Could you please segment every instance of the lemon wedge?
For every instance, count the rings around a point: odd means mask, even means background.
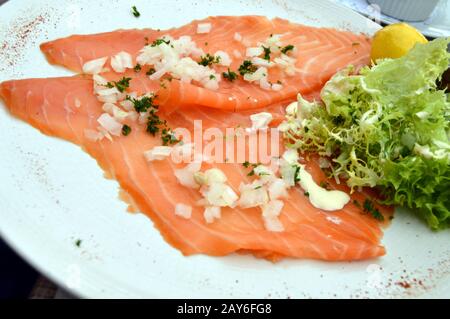
[[[416,43],[425,43],[429,41],[416,29],[410,25],[405,23],[397,23],[385,27],[377,32],[374,37],[372,42],[371,57],[372,61],[376,62],[377,59],[386,58],[398,58],[404,56],[409,50],[413,48]]]

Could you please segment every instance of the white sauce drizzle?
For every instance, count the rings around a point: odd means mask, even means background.
[[[312,205],[317,208],[327,211],[333,211],[342,209],[350,200],[350,196],[344,192],[336,190],[327,190],[324,188],[319,186],[313,179],[310,173],[306,172],[304,165],[300,165],[301,167],[299,174],[300,181],[299,182],[301,186],[305,191],[309,193],[309,199]]]

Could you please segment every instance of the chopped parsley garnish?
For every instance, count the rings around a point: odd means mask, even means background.
[[[139,63],[137,63],[134,68],[134,71],[137,72],[141,71],[142,67]]]
[[[250,167],[250,163],[247,161],[245,161],[242,165],[246,168]]]
[[[296,166],[296,168],[294,176],[294,182],[297,183],[301,180],[300,179],[299,175],[301,167],[300,166]]]
[[[259,165],[261,164],[257,163],[251,163],[247,161],[245,161],[242,165],[246,168],[252,167],[254,168],[258,166]]]
[[[146,75],[150,76],[151,75],[155,73],[157,71],[153,68],[150,68],[146,73]]]
[[[176,137],[172,130],[168,128],[164,128],[162,131],[162,139],[163,145],[169,145],[178,143],[180,140],[176,138]],[[165,122],[164,125],[166,125]]]
[[[252,170],[246,175],[249,176],[254,176],[255,174],[254,168],[255,168],[261,164],[257,163],[251,163],[247,161],[245,161],[242,165],[246,168],[252,168]]]
[[[124,126],[123,124],[122,130],[122,134],[125,136],[129,135],[131,132],[131,127],[125,124]]]
[[[290,44],[286,46],[282,48],[281,47],[281,51],[284,55],[285,54],[289,51],[293,50],[294,48],[294,46]]]
[[[139,99],[137,99],[127,96],[126,99],[132,102],[136,111],[139,113],[146,113],[148,114],[146,131],[154,136],[161,131],[161,138],[164,145],[174,144],[179,142],[172,130],[168,128],[167,124],[165,120],[161,120],[157,114],[159,106],[154,103],[155,95],[151,96],[145,96]],[[122,132],[124,132],[125,126],[122,128]]]
[[[208,53],[206,55],[202,56],[201,56],[200,60],[201,59],[198,63],[199,65],[208,66],[209,66],[215,63],[219,63],[221,58],[218,56],[213,56]]]
[[[373,218],[380,221],[384,221],[384,216],[380,213],[378,209],[376,209],[373,203],[373,202],[368,199],[367,198],[364,202],[363,206],[364,212],[369,213],[371,214]]]
[[[115,87],[122,93],[129,87],[129,83],[131,79],[132,78],[128,78],[124,77],[121,80],[117,81],[112,81],[107,83],[106,86],[106,87],[111,88]]]
[[[126,99],[132,102],[136,111],[136,112],[141,113],[146,112],[150,109],[152,108],[156,108],[157,110],[157,106],[153,104],[154,100],[154,96],[145,96],[140,99],[135,99],[127,95]]]
[[[260,186],[255,187],[254,189],[256,190],[262,188],[261,184]]]
[[[232,71],[228,68],[228,71],[222,73],[223,77],[231,82],[233,82],[236,78],[237,80],[237,75],[236,73]]]
[[[82,241],[81,239],[77,239],[75,242],[75,244],[78,248],[79,246],[80,248]]]
[[[271,51],[270,47],[266,47],[262,46],[263,50],[264,50],[264,54],[263,59],[268,60],[266,61],[270,61],[270,57]]]
[[[240,66],[238,70],[241,75],[243,76],[246,74],[250,74],[254,73],[257,69],[257,66],[253,64],[250,60],[244,60],[242,64]]]
[[[160,130],[160,126],[165,125],[166,123],[160,119],[158,115],[156,114],[157,110],[157,108],[152,108],[149,112],[148,118],[147,121],[147,126],[146,131],[152,135],[155,136]]]
[[[216,78],[216,76],[212,74],[209,76],[210,81],[211,80],[217,79]]]
[[[270,176],[270,173],[264,172],[262,172],[257,175],[259,176]]]
[[[169,44],[170,44],[170,40],[158,39],[156,39],[156,41],[155,39],[151,45],[153,47],[155,47],[161,45],[162,43]]]
[[[140,13],[137,9],[136,6],[132,6],[132,13],[136,18],[140,17],[141,14]]]
[[[307,197],[309,197],[310,193],[309,195],[309,192],[304,192],[304,195]]]

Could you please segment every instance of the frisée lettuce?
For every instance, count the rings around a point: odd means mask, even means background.
[[[353,190],[366,186],[379,188],[385,197],[385,203],[405,206],[415,209],[434,230],[450,227],[450,104],[449,97],[444,91],[437,89],[436,82],[448,68],[450,55],[447,51],[450,38],[441,38],[425,44],[418,44],[406,55],[398,59],[386,59],[371,68],[365,67],[356,75],[352,66],[338,73],[322,88],[321,101],[308,102],[299,95],[297,108],[293,111],[287,112],[284,133],[289,148],[296,148],[303,152],[318,152],[329,164],[325,169],[339,182],[346,182]]]

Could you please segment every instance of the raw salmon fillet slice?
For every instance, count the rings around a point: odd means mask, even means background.
[[[208,225],[203,218],[203,209],[195,205],[201,197],[198,191],[181,186],[174,174],[174,170],[185,166],[168,160],[147,163],[142,153],[161,143],[160,138],[149,135],[143,126],[134,122],[126,123],[132,127],[132,133],[128,136],[115,137],[112,142],[106,139],[95,142],[85,137],[84,129],[94,129],[98,126],[97,119],[102,112],[102,105],[92,93],[93,81],[87,75],[65,78],[33,79],[4,82],[0,84],[0,94],[11,114],[32,125],[47,135],[63,138],[80,146],[93,157],[108,174],[117,180],[133,207],[150,217],[166,241],[186,255],[201,253],[214,256],[221,256],[236,252],[252,253],[256,256],[274,260],[284,257],[321,259],[330,261],[367,259],[383,255],[386,249],[379,244],[382,234],[381,223],[361,211],[352,201],[341,210],[330,213],[313,207],[301,189],[297,187],[291,189],[280,218],[286,230],[278,233],[265,230],[259,209],[224,208],[220,219]],[[192,128],[193,119],[202,119],[204,127],[216,127],[220,129],[236,125],[249,126],[248,114],[206,109],[198,107],[175,111],[166,118],[171,127]],[[248,182],[253,178],[247,176],[248,169],[237,163],[204,164],[202,168],[219,167],[227,176],[231,186],[236,192],[241,182]],[[177,202],[193,206],[192,218],[185,219],[175,215],[174,210]],[[307,164],[307,169],[318,183],[326,178],[312,157]],[[281,116],[284,108],[276,104],[265,109]],[[357,192],[351,198],[362,202],[370,195]],[[389,208],[376,206],[386,217],[393,211]],[[330,187],[348,191],[347,187],[330,183]],[[336,223],[330,216],[338,218],[340,222]]]
[[[234,82],[222,81],[218,90],[212,91],[197,85],[174,80],[158,93],[163,111],[171,112],[180,107],[202,106],[232,111],[238,111],[246,109],[257,109],[275,103],[294,99],[298,92],[306,94],[319,90],[328,79],[339,70],[351,63],[357,67],[369,63],[370,40],[366,36],[333,29],[308,27],[277,18],[271,19],[259,16],[220,16],[195,21],[182,27],[166,30],[124,30],[92,35],[76,35],[42,44],[41,49],[50,63],[63,66],[80,73],[85,62],[103,57],[111,57],[121,51],[129,52],[135,59],[145,44],[167,35],[177,38],[188,34],[203,52],[213,54],[219,50],[227,52],[232,60],[230,69],[236,71],[246,57],[246,47],[256,47],[258,42],[264,42],[270,35],[279,34],[284,45],[293,44],[296,49],[296,66],[299,71],[293,76],[287,76],[277,68],[269,68],[269,80],[274,83],[281,81],[283,88],[278,91],[267,91],[252,83],[239,79]],[[197,34],[197,25],[210,22],[212,28],[208,34]],[[216,67],[219,72],[226,72],[228,67]],[[242,41],[235,40],[235,34],[242,36]]]

